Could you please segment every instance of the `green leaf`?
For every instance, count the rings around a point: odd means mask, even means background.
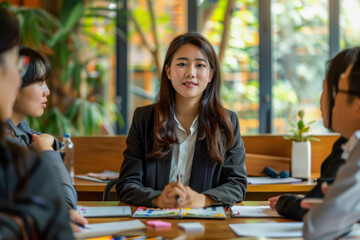
[[[85,17],[94,18],[101,18],[113,20],[116,18],[110,16],[98,13],[87,13],[86,12]]]
[[[68,108],[67,112],[66,116],[67,115],[70,121],[74,121],[76,116],[79,112],[80,106],[82,102],[82,99],[78,98],[77,98],[71,106],[72,107]]]
[[[307,125],[310,125],[316,122],[316,120],[315,120],[308,122]]]
[[[11,7],[11,6],[10,2],[4,1],[5,2],[0,2],[0,7],[3,8],[7,8]]]
[[[112,40],[107,37],[108,36],[99,35],[101,34],[86,33],[86,37],[87,36],[92,39],[99,43],[106,45],[110,43],[108,42]]]
[[[303,129],[305,125],[303,121],[301,120],[299,120],[297,126],[298,124],[298,129],[301,130]]]
[[[58,42],[62,40],[67,37],[74,28],[84,14],[84,10],[82,2],[79,2],[71,11],[64,23],[64,27],[63,29],[59,29],[52,38],[48,41],[48,46],[52,47]]]
[[[71,12],[77,5],[82,4],[83,4],[83,0],[63,0],[61,6],[60,16],[60,20],[64,26],[65,24],[65,23],[69,18],[71,14]]]
[[[304,115],[304,111],[303,110],[299,110],[298,113],[299,118],[302,119],[303,119]]]
[[[74,81],[75,87],[78,92],[80,92],[81,80],[82,82],[81,75],[82,67],[80,63],[79,63],[77,59],[75,59],[73,70]]]

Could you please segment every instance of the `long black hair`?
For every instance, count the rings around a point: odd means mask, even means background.
[[[38,82],[44,81],[49,77],[50,73],[50,66],[48,61],[46,58],[36,51],[28,47],[22,45],[20,46],[19,55],[22,56],[28,56],[29,58],[29,63],[27,67],[26,71],[22,78],[22,83],[21,88],[23,88],[33,83]]]
[[[348,48],[343,50],[337,54],[331,59],[327,62],[326,78],[328,88],[327,89],[329,103],[328,106],[328,127],[332,130],[332,110],[334,106],[335,98],[333,94],[335,89],[335,93],[338,89],[338,84],[341,74],[345,72],[348,66],[355,61],[357,55],[360,51],[360,47],[356,47],[352,48]]]
[[[212,162],[224,163],[225,151],[230,147],[233,142],[234,135],[232,122],[229,114],[222,104],[220,98],[220,94],[221,78],[219,62],[215,50],[209,41],[204,37],[197,33],[190,32],[178,36],[172,40],[167,51],[162,70],[160,89],[155,107],[154,132],[154,146],[153,151],[150,157],[156,158],[160,158],[166,155],[171,151],[171,147],[178,142],[176,138],[175,130],[174,126],[175,122],[174,118],[175,108],[175,90],[168,78],[166,73],[165,66],[170,67],[175,53],[179,48],[186,44],[191,44],[200,48],[206,56],[209,62],[212,75],[211,83],[209,82],[201,97],[199,104],[198,121],[198,135],[201,140],[205,139],[207,147],[207,155]]]
[[[13,164],[16,173],[18,178],[16,193],[18,198],[25,191],[28,177],[29,173],[25,170],[27,167],[27,155],[25,149],[10,141],[6,141],[5,136],[5,123],[2,121],[0,121],[0,163],[3,168],[7,168],[9,164]],[[18,45],[19,39],[19,27],[17,22],[4,8],[0,8],[0,24],[1,28],[0,41],[0,66],[6,70],[6,64],[4,57],[5,53],[13,48]]]

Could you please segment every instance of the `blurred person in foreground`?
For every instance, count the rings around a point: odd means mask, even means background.
[[[334,180],[339,167],[343,165],[345,161],[341,156],[343,152],[342,145],[348,140],[342,136],[334,143],[331,154],[324,160],[321,166],[321,175],[317,182],[316,186],[304,196],[303,195],[287,194],[280,195],[269,199],[269,207],[276,209],[279,214],[288,218],[301,221],[308,210],[301,207],[300,204],[301,200],[308,198],[323,198],[324,196],[321,190],[321,184],[324,182],[331,182]],[[340,76],[355,59],[357,54],[360,50],[358,47],[346,49],[338,53],[338,54],[328,61],[326,75],[323,84],[323,90],[321,96],[320,105],[324,126],[332,130],[332,111],[334,103],[333,89],[337,87]]]
[[[350,232],[354,224],[360,220],[360,54],[358,53],[355,60],[340,77],[339,81],[337,86],[333,88],[333,96],[335,99],[334,106],[332,110],[332,126],[334,130],[349,139],[343,147],[343,151],[342,158],[347,161],[339,170],[334,182],[327,190],[323,202],[313,207],[304,217],[303,237],[306,239],[336,239]],[[301,207],[309,207],[310,204],[304,199],[301,203]]]

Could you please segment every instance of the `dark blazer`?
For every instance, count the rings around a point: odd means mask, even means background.
[[[28,175],[26,179],[20,178],[16,172],[16,163],[13,159],[6,143],[0,142],[0,233],[1,239],[25,239],[20,229],[15,221],[5,214],[12,215],[27,220],[30,231],[36,235],[34,239],[74,239],[72,231],[69,224],[69,218],[68,211],[60,184],[55,180],[56,172],[47,164],[50,162],[38,158],[34,154],[26,158],[20,160],[17,164],[22,166],[22,172],[26,171]],[[18,187],[26,185],[21,192]]]
[[[165,158],[154,160],[146,156],[152,152],[154,135],[154,120],[155,104],[138,108],[134,111],[133,121],[127,139],[127,147],[124,153],[124,160],[120,171],[119,182],[116,188],[120,200],[134,205],[148,206],[152,206],[152,200],[159,195],[167,184],[169,184],[169,178],[172,154],[172,151]],[[206,194],[215,200],[224,204],[233,204],[241,201],[245,199],[247,183],[245,164],[245,151],[243,142],[240,135],[239,124],[238,119],[235,113],[228,111],[234,127],[234,141],[232,145],[226,152],[225,160],[223,164],[215,163],[211,163],[207,155],[207,150],[206,141],[197,139],[194,154],[189,186],[198,193]]]
[[[58,179],[62,186],[64,191],[64,195],[69,209],[77,209],[77,193],[72,182],[71,176],[65,166],[61,154],[57,151],[64,145],[54,136],[54,142],[53,147],[55,151],[44,151],[40,153],[41,158],[48,162],[47,164],[53,169],[54,169]],[[21,121],[16,127],[10,118],[6,122],[8,129],[6,130],[10,133],[11,137],[7,136],[6,137],[7,140],[29,149],[31,143],[32,135],[33,134],[41,135],[42,133],[36,131],[30,128],[25,120]]]
[[[307,212],[308,210],[300,207],[300,203],[302,199],[307,198],[323,198],[324,196],[321,190],[321,184],[325,181],[331,183],[335,179],[338,169],[346,162],[341,157],[343,151],[341,147],[348,139],[341,137],[334,143],[332,150],[330,154],[321,165],[321,178],[317,182],[316,186],[303,197],[298,196],[293,194],[287,194],[281,195],[276,204],[276,209],[278,213],[288,218],[296,220],[301,221],[303,217]]]

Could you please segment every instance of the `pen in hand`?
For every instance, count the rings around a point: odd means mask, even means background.
[[[92,229],[80,223],[75,221],[76,220],[70,219],[70,222],[84,229]]]
[[[181,174],[177,174],[176,178],[178,183],[181,183],[182,177],[182,175]],[[180,203],[180,196],[178,195],[176,195],[176,199],[177,205],[178,207]]]
[[[180,197],[181,196],[177,195],[176,196],[177,207],[181,206],[180,205]],[[182,175],[181,174],[177,174],[177,182],[180,183],[181,183],[182,177]],[[179,214],[181,217],[182,215],[182,207],[180,207]]]

